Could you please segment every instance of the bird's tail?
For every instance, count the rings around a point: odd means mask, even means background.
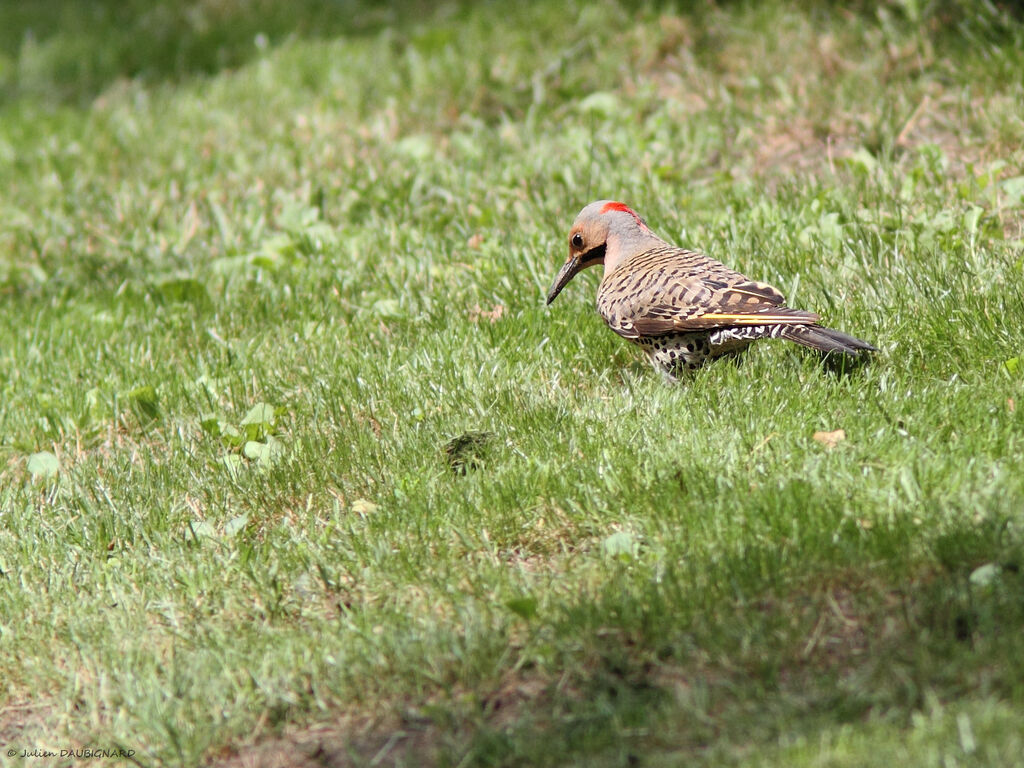
[[[824,353],[837,352],[856,358],[868,352],[876,351],[875,347],[867,342],[852,336],[836,330],[816,325],[790,325],[785,327],[780,336],[788,340]]]

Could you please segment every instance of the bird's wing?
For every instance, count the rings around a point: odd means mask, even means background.
[[[672,248],[644,254],[626,269],[617,270],[606,289],[608,311],[619,321],[612,326],[620,334],[631,338],[739,325],[780,324],[805,324],[818,322],[817,314],[783,307],[784,297],[777,289],[765,283],[752,281],[714,260],[695,252]]]
[[[746,308],[742,311],[729,312],[721,311],[698,311],[680,313],[678,307],[657,305],[646,308],[632,320],[632,326],[639,336],[655,336],[678,332],[701,330],[710,330],[722,327],[742,325],[804,325],[818,323],[819,316],[810,312],[784,307],[773,307],[750,311]]]

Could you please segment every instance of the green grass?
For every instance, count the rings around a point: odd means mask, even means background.
[[[123,747],[142,765],[295,764],[316,751],[331,764],[458,765],[1021,765],[1024,718],[1024,151],[1024,25],[995,6],[899,3],[859,7],[724,4],[682,12],[627,4],[402,6],[384,13],[369,6],[305,3],[289,13],[268,0],[255,11],[232,3],[149,4],[0,7],[0,545],[0,764],[25,765],[20,750]],[[565,232],[581,206],[601,197],[626,200],[666,239],[705,250],[881,349],[870,365],[840,376],[794,346],[768,342],[671,387],[603,324],[592,308],[598,275],[585,272],[547,309],[542,296],[565,254]],[[151,12],[177,18],[174,44],[159,41]],[[846,438],[830,449],[813,435],[841,428]]]

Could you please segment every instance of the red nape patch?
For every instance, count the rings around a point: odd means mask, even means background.
[[[646,225],[636,212],[621,202],[608,202],[602,207],[601,212],[603,214],[612,211],[624,212],[632,216],[639,226],[646,228]]]

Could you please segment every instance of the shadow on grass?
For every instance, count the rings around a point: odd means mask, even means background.
[[[1015,698],[1024,669],[1024,643],[1015,630],[1024,616],[1019,546],[1009,546],[997,527],[983,525],[936,538],[939,566],[908,574],[839,570],[744,600],[722,599],[687,616],[671,609],[677,595],[652,583],[638,592],[611,581],[601,597],[569,607],[540,632],[576,640],[555,651],[551,664],[524,664],[505,673],[498,684],[437,692],[424,701],[396,703],[385,717],[347,719],[238,751],[215,766],[325,765],[562,765],[584,760],[589,764],[633,766],[661,756],[671,764],[735,764],[787,737],[814,738],[844,725],[882,721],[902,730],[932,701],[952,701],[973,695]],[[994,566],[983,579],[975,578],[982,560]],[[740,562],[722,563],[717,568],[744,568]]]
[[[118,78],[140,78],[148,82],[173,81],[239,66],[289,38],[315,39],[374,34],[387,27],[402,30],[442,14],[446,24],[471,11],[474,4],[466,0],[443,4],[422,0],[394,0],[385,4],[366,0],[80,0],[34,0],[30,2],[0,4],[0,104],[26,95],[56,104],[84,105]],[[978,14],[971,5],[951,0],[930,5],[928,13],[939,29],[957,29],[956,38],[973,44],[1007,38],[1020,19],[1020,4],[1012,3]],[[712,7],[702,3],[684,3],[685,12],[701,27],[701,17]],[[853,8],[870,21],[877,13],[874,3],[857,4]],[[651,12],[648,4],[624,0],[621,5],[638,13]],[[908,17],[902,21],[925,27],[924,18]],[[892,3],[888,10],[901,17],[903,4]],[[509,6],[503,14],[517,13],[517,6]]]
[[[386,27],[400,27],[435,14],[437,5],[424,0],[399,0],[385,4],[359,0],[253,0],[247,3],[234,0],[156,0],[35,0],[29,3],[0,3],[0,103],[27,95],[55,104],[85,104],[118,78],[140,78],[150,82],[171,81],[239,66],[289,38],[311,39],[373,34]]]

